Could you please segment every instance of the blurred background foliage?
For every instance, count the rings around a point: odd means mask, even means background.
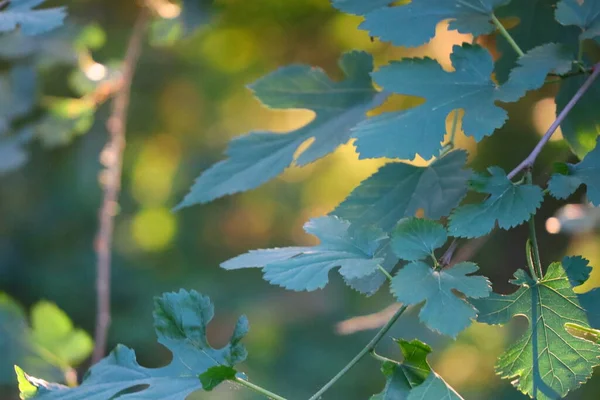
[[[301,226],[307,219],[329,212],[358,184],[386,160],[359,161],[351,144],[341,147],[337,152],[305,168],[290,168],[279,178],[258,189],[172,214],[170,209],[180,201],[198,174],[220,159],[229,139],[257,128],[284,132],[309,122],[313,114],[305,110],[274,111],[263,108],[244,86],[278,67],[296,62],[322,67],[335,78],[341,75],[335,64],[341,52],[357,48],[373,53],[378,64],[408,56],[430,56],[440,61],[448,70],[451,45],[473,39],[439,27],[437,37],[425,47],[409,50],[374,41],[357,27],[361,19],[336,12],[326,0],[184,0],[196,13],[179,15],[177,5],[155,0],[163,18],[152,24],[133,85],[120,208],[116,221],[113,272],[113,315],[109,347],[121,342],[135,349],[142,366],[166,365],[171,355],[156,343],[152,323],[152,296],[180,288],[195,289],[211,297],[218,312],[208,332],[214,346],[225,344],[238,314],[248,314],[252,327],[245,341],[250,355],[243,368],[253,381],[291,398],[308,397],[346,363],[374,334],[368,331],[343,335],[353,324],[335,325],[354,316],[378,312],[394,301],[386,289],[367,299],[349,289],[337,277],[327,289],[310,293],[291,293],[265,283],[255,269],[227,272],[218,268],[219,263],[248,249],[311,243]],[[83,331],[93,332],[95,301],[95,259],[93,247],[101,196],[98,179],[100,150],[106,141],[107,100],[139,6],[133,1],[107,0],[62,0],[47,4],[69,6],[68,25],[52,33],[32,38],[13,33],[0,37],[0,293],[0,399],[17,399],[13,364],[17,358],[28,372],[43,379],[73,381],[76,372],[67,366],[80,362],[79,376],[89,366],[79,355],[88,353],[91,345]],[[423,328],[413,310],[397,323],[390,336],[425,340],[435,349],[430,361],[435,369],[467,399],[518,399],[522,396],[494,375],[493,364],[507,342],[524,330],[524,318],[503,329],[475,324],[452,342]],[[512,120],[500,131],[477,146],[463,135],[458,143],[469,150],[473,169],[495,164],[509,168],[522,160],[554,119],[556,85],[549,85],[509,108]],[[577,194],[568,206],[548,198],[538,216],[542,256],[545,265],[567,254],[580,254],[600,266],[599,215]],[[492,240],[481,240],[473,257],[500,293],[513,290],[506,282],[525,262],[526,227],[492,233]],[[364,360],[327,394],[332,399],[363,399],[381,390],[384,379],[375,360]],[[565,144],[554,139],[544,152],[540,166],[573,159]],[[225,385],[201,398],[236,399],[254,398],[251,393]],[[598,399],[599,378],[570,395],[568,399]],[[74,355],[39,337],[67,338],[77,351]],[[418,100],[396,96],[381,109],[406,107]],[[400,356],[391,340],[384,341],[380,352],[392,358]],[[600,269],[595,270],[585,290],[600,285]],[[537,169],[539,182],[545,182],[552,170]],[[494,50],[493,37],[482,42]],[[53,302],[72,319],[75,329]]]

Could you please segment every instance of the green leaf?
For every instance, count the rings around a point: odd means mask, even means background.
[[[457,206],[466,194],[467,190],[467,183],[471,175],[471,171],[464,168],[467,156],[465,151],[454,151],[424,167],[419,167],[399,162],[386,164],[374,174],[363,182],[331,213],[351,222],[353,226],[365,226],[374,225],[389,233],[402,218],[414,216],[419,210],[423,210],[426,217],[432,219],[438,219],[450,213],[453,208]]]
[[[27,377],[29,382],[37,388],[35,399],[61,399],[68,398],[72,400],[104,400],[116,397],[120,399],[164,399],[168,398],[183,399],[192,393],[203,388],[200,377],[212,368],[224,366],[230,368],[246,359],[246,349],[239,343],[248,331],[248,321],[244,316],[239,319],[229,344],[221,349],[215,349],[210,346],[206,337],[207,326],[214,316],[214,308],[208,297],[203,296],[193,290],[189,292],[182,290],[177,293],[167,293],[155,299],[154,323],[159,342],[174,353],[170,364],[164,367],[155,369],[144,368],[137,363],[134,351],[124,346],[120,345],[107,357],[90,369],[80,386],[73,388],[63,386],[49,385],[45,382]],[[213,369],[207,376],[216,374]],[[215,383],[210,381],[212,390]]]
[[[181,208],[198,203],[205,203],[222,196],[252,189],[277,176],[295,160],[297,165],[304,166],[328,154],[350,139],[350,129],[366,118],[366,112],[382,102],[388,95],[377,93],[373,87],[370,75],[373,67],[372,57],[364,52],[350,52],[341,57],[340,66],[346,77],[345,81],[333,82],[322,69],[299,65],[285,67],[255,82],[251,87],[257,97],[267,106],[278,109],[295,108],[315,110],[316,118],[304,127],[286,134],[278,134],[267,132],[257,132],[236,138],[231,142],[227,151],[229,158],[214,165],[199,177],[189,193],[177,208]],[[313,137],[315,139],[296,159],[295,155],[300,145]]]
[[[522,57],[518,59],[518,66],[511,71],[509,79],[501,88],[501,92],[497,99],[504,102],[513,102],[519,100],[528,91],[537,89],[543,86],[547,75],[552,72],[559,74],[564,74],[568,72],[572,69],[573,61],[573,55],[571,50],[567,47],[563,45],[552,43],[547,44],[537,47],[529,51]]]
[[[410,218],[404,221],[401,221],[393,232],[391,245],[396,255],[401,259],[408,261],[418,261],[429,257],[433,255],[434,250],[444,245],[447,240],[447,231],[441,224],[435,221],[418,218]]]
[[[505,123],[507,114],[505,110],[495,105],[499,92],[498,87],[491,78],[493,64],[491,56],[483,47],[467,45],[455,46],[451,59],[456,72],[447,72],[433,59],[406,59],[390,63],[372,74],[375,81],[387,91],[405,95],[424,97],[427,101],[423,104],[403,111],[385,113],[362,122],[353,130],[353,136],[357,139],[355,143],[361,158],[374,158],[381,157],[411,159],[418,155],[425,159],[438,155],[446,132],[446,120],[451,111],[463,109],[462,127],[466,135],[472,136],[478,141],[491,134]],[[410,24],[412,30],[415,24]]]
[[[65,369],[71,366],[77,365],[86,359],[91,353],[93,349],[93,342],[90,336],[84,331],[80,329],[75,329],[67,314],[60,309],[55,304],[45,301],[35,304],[31,311],[32,335],[32,340],[42,348],[51,353],[56,363]]]
[[[265,280],[291,290],[300,291],[304,290],[311,291],[325,287],[328,282],[329,271],[340,266],[339,273],[347,280],[365,277],[374,274],[384,259],[377,257],[377,251],[387,237],[381,230],[374,228],[366,229],[349,230],[350,224],[336,217],[321,217],[309,221],[304,227],[305,231],[318,237],[322,241],[319,245],[311,247],[293,247],[253,250],[222,263],[221,267],[228,270],[257,267],[263,268]]]
[[[11,172],[21,167],[28,161],[29,157],[28,153],[25,148],[25,145],[30,142],[33,137],[33,131],[28,126],[17,133],[9,136],[0,134],[0,175]]]
[[[407,400],[462,400],[462,397],[439,376],[433,370],[432,372],[425,382],[413,390],[408,397]]]
[[[58,7],[40,10],[32,10],[46,0],[11,0],[6,8],[0,12],[0,32],[8,32],[14,30],[19,27],[22,32],[27,35],[35,35],[49,31],[62,25],[66,15],[66,7]]]
[[[434,37],[437,24],[444,20],[450,20],[449,30],[457,30],[462,33],[471,33],[476,36],[493,32],[495,29],[490,20],[494,9],[509,2],[511,0],[414,0],[406,5],[395,6],[391,8],[387,7],[392,1],[338,0],[334,0],[332,5],[344,11],[364,15],[365,20],[359,27],[370,32],[370,36],[377,36],[386,41],[390,41],[396,46],[415,47],[420,46],[428,42]]]
[[[561,0],[558,4],[556,11],[556,17],[557,21],[566,26],[573,25],[580,27],[582,31],[580,35],[580,40],[588,39],[592,39],[600,35],[600,2],[593,0]]]
[[[171,45],[176,41],[186,37],[193,33],[196,29],[207,22],[210,14],[209,9],[214,0],[181,0],[182,6],[180,14],[173,18],[161,18],[154,21],[151,26],[151,40],[154,45]]]
[[[90,355],[93,347],[92,340],[85,331],[74,328],[72,323],[63,311],[53,304],[48,302],[37,303],[32,309],[32,327],[28,325],[25,312],[12,298],[0,292],[0,351],[2,355],[0,359],[0,383],[14,383],[14,365],[19,365],[44,378],[63,381],[65,373],[70,372],[72,366],[76,366]]]
[[[471,324],[471,320],[477,316],[477,309],[467,302],[456,295],[453,291],[458,291],[470,298],[480,298],[487,297],[491,291],[490,282],[484,276],[467,276],[478,270],[477,264],[467,262],[460,263],[450,268],[442,270],[435,270],[421,260],[407,265],[397,273],[392,280],[391,289],[397,300],[405,304],[412,305],[426,302],[419,314],[421,320],[430,328],[443,334],[454,337]]]
[[[35,127],[37,136],[44,146],[51,148],[65,145],[71,142],[75,137],[88,131],[93,125],[96,109],[94,103],[84,99],[66,98],[55,99],[48,105],[48,112]]]
[[[403,362],[388,361],[383,363],[381,368],[382,372],[386,378],[386,384],[384,390],[380,393],[371,397],[371,400],[408,400],[412,399],[435,400],[448,400],[463,399],[442,380],[431,368],[427,362],[426,357],[431,352],[431,348],[426,344],[416,339],[409,342],[401,339],[395,341],[399,346],[403,356]],[[447,397],[448,392],[454,394],[454,396]],[[426,392],[427,397],[424,397]]]
[[[567,164],[568,171],[568,175],[558,174],[554,174],[551,178],[548,185],[551,194],[558,199],[564,199],[571,195],[580,186],[584,184],[587,188],[587,196],[589,201],[596,206],[600,206],[600,145],[597,144],[594,150],[587,154],[579,164]],[[597,143],[600,143],[599,138]]]
[[[567,323],[575,324],[589,329],[588,317],[572,287],[568,274],[561,263],[557,262],[550,265],[544,277],[538,281],[534,281],[522,270],[518,270],[512,283],[521,287],[514,293],[509,295],[492,294],[490,298],[474,301],[475,306],[480,310],[478,321],[490,324],[506,324],[513,317],[519,315],[524,316],[531,322],[527,332],[499,358],[496,368],[503,378],[509,379],[521,392],[539,399],[550,399],[563,398],[569,391],[578,387],[591,376],[593,367],[599,364],[600,347],[594,343],[573,336],[564,328]],[[570,266],[576,270],[576,275],[581,275],[582,263],[578,262],[578,266]]]
[[[600,101],[600,85],[596,83],[590,87],[580,100],[575,105],[563,121],[561,125],[563,136],[575,154],[581,159],[590,151],[595,147],[597,138],[600,134],[600,113],[597,112]],[[560,90],[556,98],[557,110],[557,115],[562,111],[580,88],[586,80],[586,76],[574,76],[563,80],[561,84]]]
[[[554,18],[557,0],[533,0],[521,1],[513,0],[506,6],[500,8],[497,13],[498,18],[518,20],[518,24],[509,30],[510,34],[522,50],[526,52],[532,49],[547,43],[562,43],[569,46],[577,46],[577,27],[565,27],[559,24]],[[499,82],[505,82],[508,78],[510,70],[516,65],[518,55],[502,35],[496,35],[497,48],[501,55],[495,66],[496,76]]]
[[[236,375],[237,371],[233,368],[229,366],[223,365],[212,367],[200,375],[199,378],[202,384],[202,388],[206,391],[211,391],[220,384],[225,381],[231,380],[235,380]]]
[[[509,229],[526,221],[530,216],[540,206],[543,199],[542,189],[535,185],[523,184],[518,185],[511,182],[501,168],[491,166],[488,170],[492,176],[488,177],[481,176],[476,183],[476,191],[489,194],[488,198],[481,203],[465,205],[457,208],[450,217],[449,231],[452,236],[470,238],[484,236],[492,230],[497,222],[500,228]]]
[[[353,289],[358,291],[366,296],[370,296],[377,292],[377,291],[386,280],[386,276],[382,274],[380,270],[376,270],[371,274],[360,278],[344,279],[347,285]],[[392,250],[390,240],[386,239],[381,242],[380,248],[376,250],[374,257],[383,259],[380,265],[385,271],[391,274],[393,270],[396,266],[399,260]],[[350,229],[353,229],[351,225]]]

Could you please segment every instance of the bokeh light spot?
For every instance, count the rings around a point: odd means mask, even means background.
[[[177,222],[175,216],[166,208],[148,208],[141,211],[134,217],[131,225],[132,235],[137,245],[142,249],[148,251],[161,251],[168,247],[172,242],[177,230]]]

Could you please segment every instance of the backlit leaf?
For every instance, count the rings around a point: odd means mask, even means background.
[[[311,220],[305,226],[305,231],[318,237],[322,241],[319,245],[311,247],[292,247],[256,250],[251,251],[222,263],[221,267],[228,270],[257,267],[263,268],[265,280],[291,290],[300,291],[304,290],[311,291],[325,287],[328,282],[329,271],[340,266],[339,272],[346,280],[350,280],[369,276],[376,272],[379,266],[385,259],[378,257],[377,251],[387,237],[383,232],[375,228],[358,229],[350,231],[348,222],[335,217],[322,217]]]
[[[538,399],[550,399],[563,398],[569,391],[578,387],[591,376],[593,367],[599,364],[600,346],[592,342],[575,337],[568,332],[565,325],[569,323],[589,328],[588,317],[573,289],[566,271],[561,263],[557,262],[550,265],[544,277],[538,281],[533,280],[522,270],[518,270],[512,283],[521,286],[515,293],[508,295],[492,294],[489,298],[474,301],[474,305],[480,310],[478,321],[490,324],[506,324],[515,316],[525,316],[530,324],[527,332],[500,357],[496,366],[498,372],[502,377],[510,380],[522,392]]]

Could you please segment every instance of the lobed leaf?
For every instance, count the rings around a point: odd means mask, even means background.
[[[540,187],[527,184],[515,184],[507,178],[506,174],[500,167],[491,167],[487,170],[491,173],[490,177],[478,177],[477,191],[489,194],[488,198],[481,203],[465,205],[457,208],[450,217],[449,231],[452,236],[470,238],[483,236],[489,233],[494,227],[497,222],[501,229],[508,229],[518,225],[527,220],[530,216],[540,206],[543,199],[543,193]]]
[[[570,259],[566,257],[562,264],[558,262],[550,265],[544,277],[537,281],[533,280],[522,270],[518,270],[512,283],[521,287],[514,293],[509,295],[492,294],[489,298],[474,301],[474,305],[480,310],[478,321],[490,324],[505,324],[513,317],[519,315],[525,316],[530,322],[527,332],[499,358],[496,368],[503,378],[509,379],[521,392],[538,399],[548,399],[563,398],[569,391],[578,387],[591,376],[593,367],[599,364],[600,346],[592,342],[573,336],[566,328],[566,324],[575,324],[589,329],[588,314],[579,301],[591,294],[578,295],[573,291],[570,279],[579,282],[585,273],[587,262],[580,258]],[[571,270],[571,274],[566,271],[565,265]]]
[[[556,18],[558,22],[566,26],[573,25],[578,26],[583,31],[580,35],[580,40],[591,39],[600,36],[600,2],[592,0],[561,0],[558,4],[556,11]]]
[[[265,280],[291,290],[300,291],[304,290],[311,291],[325,287],[328,282],[328,274],[333,268],[340,267],[339,272],[346,280],[351,280],[366,277],[375,273],[384,259],[378,256],[377,250],[381,247],[387,237],[380,229],[372,228],[349,230],[350,223],[335,217],[321,217],[312,220],[305,224],[305,231],[319,238],[322,243],[312,247],[294,247],[254,250],[229,260],[221,264],[222,268],[229,270],[257,267],[263,268]]]
[[[471,175],[471,171],[464,168],[467,157],[465,150],[454,151],[424,167],[420,167],[400,162],[387,164],[360,184],[331,214],[351,222],[353,226],[365,226],[374,225],[389,233],[402,218],[414,216],[418,210],[423,210],[425,217],[432,219],[438,219],[450,213],[453,208],[457,206],[466,194],[467,190],[467,183]]]
[[[450,20],[449,29],[458,31],[462,33],[470,33],[476,36],[493,32],[495,28],[491,21],[491,16],[496,8],[509,2],[509,0],[414,0],[408,4],[388,7],[394,0],[378,0],[374,1],[354,0],[333,0],[333,5],[343,11],[364,16],[365,20],[359,27],[370,32],[370,36],[377,36],[398,46],[411,47],[417,47],[427,43],[434,37],[437,24],[445,20]]]
[[[566,164],[568,174],[554,174],[551,178],[548,185],[551,194],[558,199],[564,199],[571,195],[580,185],[586,185],[587,189],[587,196],[589,201],[596,206],[600,206],[600,144],[600,137],[595,148],[584,157],[582,161],[576,164]]]
[[[411,159],[418,155],[425,159],[438,155],[446,130],[446,118],[452,112],[459,109],[464,110],[462,127],[466,135],[472,136],[478,141],[491,134],[505,123],[508,113],[494,104],[500,92],[496,84],[492,79],[493,63],[490,53],[482,47],[465,44],[461,47],[455,45],[451,59],[456,72],[447,72],[433,59],[405,59],[401,61],[395,61],[372,74],[375,81],[387,91],[405,95],[424,97],[427,101],[423,104],[403,111],[385,113],[362,122],[352,131],[360,158],[376,158],[381,157]],[[410,24],[412,30],[415,24]]]
[[[370,75],[373,67],[372,57],[366,53],[354,51],[343,55],[340,61],[340,67],[347,77],[342,82],[333,82],[322,69],[305,66],[288,66],[262,78],[250,86],[258,98],[267,106],[275,108],[299,108],[315,110],[315,119],[304,127],[286,134],[279,134],[268,132],[256,132],[234,139],[227,150],[228,159],[218,162],[202,174],[192,187],[190,192],[179,205],[178,209],[198,203],[205,203],[223,196],[255,188],[278,175],[294,162],[301,166],[311,163],[333,151],[350,139],[350,128],[366,118],[366,112],[383,101],[388,95],[378,93],[373,87]],[[300,155],[294,156],[300,146],[311,138],[315,139]]]
[[[196,292],[181,290],[177,293],[167,293],[155,299],[154,323],[159,342],[169,349],[173,354],[172,362],[165,367],[153,369],[144,368],[137,363],[134,351],[124,346],[120,345],[108,356],[89,370],[81,385],[73,388],[52,384],[24,375],[30,386],[23,384],[28,396],[35,399],[104,400],[117,397],[121,399],[184,399],[190,394],[203,388],[202,384],[207,382],[209,391],[218,383],[213,379],[222,381],[235,365],[245,360],[247,353],[240,341],[248,331],[248,321],[244,316],[239,319],[228,345],[221,349],[215,349],[210,346],[206,337],[207,326],[214,316],[214,308],[208,297],[203,296]],[[30,385],[34,385],[37,390],[33,396]]]
[[[501,88],[501,92],[497,99],[506,102],[513,102],[518,100],[525,95],[527,91],[538,89],[544,85],[547,75],[552,72],[559,74],[564,74],[568,72],[572,69],[573,61],[573,55],[571,50],[567,47],[563,45],[554,43],[548,43],[528,51],[523,57],[518,59],[518,66],[511,71],[509,79]]]
[[[17,29],[18,26],[21,32],[26,35],[35,35],[52,30],[62,25],[66,15],[66,7],[57,7],[39,10],[32,9],[42,4],[46,0],[11,0],[6,8],[0,12],[0,32],[8,32]]]
[[[421,260],[409,264],[399,271],[392,280],[391,289],[397,300],[402,303],[412,305],[426,302],[419,314],[421,320],[430,328],[443,334],[454,337],[471,324],[471,320],[477,316],[477,309],[465,300],[458,297],[453,291],[459,291],[469,298],[480,298],[487,297],[491,291],[490,282],[484,276],[468,276],[478,270],[477,264],[467,262],[460,263],[450,268],[441,270],[435,270]]]
[[[518,21],[515,26],[509,27],[509,32],[522,50],[527,52],[539,46],[549,43],[561,43],[571,47],[578,45],[577,28],[561,26],[555,19],[555,12],[557,0],[535,0],[521,1],[513,0],[508,5],[498,9],[497,16],[504,21]],[[497,48],[501,55],[497,61],[495,67],[496,76],[499,82],[504,82],[508,79],[509,73],[516,64],[518,55],[502,35],[496,35]]]

